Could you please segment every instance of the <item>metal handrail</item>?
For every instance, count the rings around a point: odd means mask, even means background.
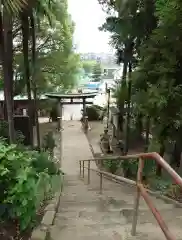
[[[90,163],[94,161],[97,161],[102,162],[108,159],[109,160],[114,161],[118,160],[137,159],[139,160],[139,164],[138,167],[136,184],[137,188],[137,192],[134,205],[134,209],[132,225],[131,235],[134,236],[136,235],[136,231],[138,215],[139,205],[140,196],[142,195],[146,203],[156,219],[167,240],[175,240],[175,238],[171,233],[168,228],[161,216],[153,204],[148,194],[147,189],[146,190],[142,183],[142,178],[144,165],[144,161],[149,158],[149,160],[152,159],[156,161],[161,167],[167,171],[169,175],[173,178],[174,182],[182,188],[182,179],[174,170],[158,153],[154,152],[150,153],[143,153],[123,156],[105,157],[92,159],[82,160],[79,161],[80,165],[80,177],[81,175],[84,179],[84,172],[86,168],[88,170],[88,184],[90,184],[90,171],[94,171],[100,174],[100,193],[102,193],[102,181],[103,175],[107,176],[106,175],[116,179],[118,178],[122,178],[123,177],[117,177],[119,176],[113,177],[114,175],[97,169],[91,169],[90,167]],[[85,165],[85,163],[89,163],[88,164],[87,168]],[[131,184],[133,184],[133,182],[131,179]],[[129,182],[128,179],[127,182]]]

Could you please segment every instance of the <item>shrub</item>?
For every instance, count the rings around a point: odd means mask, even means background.
[[[123,160],[121,164],[121,166],[122,166],[125,177],[133,178],[136,179],[136,177],[138,166],[138,160],[136,159],[130,159],[126,160]]]
[[[162,179],[162,178],[156,176],[155,178],[151,178],[149,182],[150,186],[151,189],[156,190],[162,193],[162,194],[166,194],[170,188],[172,184],[172,180],[170,178],[166,178]]]
[[[34,219],[35,215],[41,204],[52,192],[52,187],[53,179],[59,176],[60,172],[55,164],[46,153],[40,153],[33,151],[29,151],[17,149],[16,145],[8,145],[4,142],[0,142],[0,193],[1,209],[0,213],[1,220],[13,221],[17,222],[20,226],[21,230],[25,229],[31,224]]]
[[[38,173],[42,172],[46,172],[50,175],[55,175],[60,173],[60,171],[57,164],[53,161],[53,157],[52,159],[47,152],[32,152],[32,165]]]
[[[100,119],[101,112],[100,108],[95,105],[91,105],[93,106],[86,107],[86,111],[88,118],[89,121],[96,121]]]
[[[106,167],[104,168],[110,172],[110,173],[115,174],[118,169],[120,166],[120,161],[114,160],[115,161],[111,160],[107,160],[103,161],[103,166]]]
[[[4,138],[8,138],[8,122],[4,121],[5,120],[0,120],[0,136]]]
[[[122,167],[126,177],[130,177],[136,179],[137,175],[139,159],[130,159],[122,161]],[[156,164],[155,166],[155,161],[151,159],[145,159],[143,173],[143,177],[146,179],[154,175],[155,174]]]
[[[104,168],[110,172],[110,173],[115,174],[117,170],[119,170],[121,167],[124,173],[124,176],[132,179],[136,180],[138,168],[139,159],[128,159],[126,160],[121,161],[105,160],[103,163]],[[152,176],[155,172],[155,161],[151,160],[153,159],[149,159],[145,161],[143,172],[143,177],[146,179]]]
[[[15,136],[17,145],[18,144],[23,144],[24,142],[25,137],[20,130],[16,131],[15,132]]]
[[[3,120],[1,120],[0,123],[0,137],[4,138],[8,142],[9,137],[8,126],[8,122]],[[25,138],[21,131],[19,130],[17,131],[15,131],[15,137],[17,144],[22,144],[24,142],[24,138]]]
[[[53,151],[55,147],[56,146],[54,136],[53,138],[53,134],[51,131],[49,132],[44,136],[43,141],[43,146],[42,146],[45,151],[48,151],[52,156],[53,152]]]
[[[124,160],[122,163],[122,167],[126,177],[130,177],[136,179],[138,167],[139,160],[137,159],[130,159],[128,160]],[[156,171],[156,164],[155,160],[151,159],[145,159],[144,162],[143,176],[146,180],[154,175],[155,175]],[[156,140],[157,139],[152,139],[150,142],[148,149],[148,152],[158,152],[160,147],[160,146]]]

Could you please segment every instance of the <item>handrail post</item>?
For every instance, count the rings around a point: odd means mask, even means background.
[[[83,161],[83,166],[82,164],[83,168],[82,167],[83,172],[82,170],[83,178],[84,178],[85,165],[84,167],[85,163],[85,161]]]
[[[140,157],[139,162],[137,176],[137,189],[134,205],[133,216],[132,225],[131,234],[132,236],[136,236],[136,231],[138,216],[139,208],[140,194],[141,196],[140,190],[138,186],[138,184],[141,184],[142,182],[142,176],[144,164],[144,160],[141,158]]]
[[[90,159],[88,162],[88,184],[90,184]]]
[[[102,194],[102,182],[103,178],[102,173],[100,173],[100,194]]]

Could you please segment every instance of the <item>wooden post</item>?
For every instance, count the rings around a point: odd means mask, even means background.
[[[137,191],[134,204],[133,218],[132,225],[131,235],[134,236],[136,236],[136,231],[138,216],[139,208],[140,194],[141,196],[140,190],[138,186],[138,184],[141,184],[142,182],[142,174],[144,165],[144,161],[141,157],[141,159],[139,159],[139,162],[137,176]]]
[[[134,236],[136,236],[136,231],[138,216],[139,207],[140,195],[140,191],[137,186],[137,190],[134,202],[133,218],[132,225],[131,235]]]
[[[81,163],[83,162],[79,161],[80,169],[80,176],[81,178],[81,174],[82,168],[81,170],[82,164]]]
[[[100,194],[102,194],[102,182],[103,178],[102,173],[100,173]]]
[[[82,172],[83,176],[82,174],[84,180],[84,176],[85,166],[85,161],[83,161],[82,169],[83,171]]]
[[[88,184],[90,184],[90,159],[88,162]]]

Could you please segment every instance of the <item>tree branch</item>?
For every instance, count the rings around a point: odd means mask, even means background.
[[[21,30],[21,25],[17,27],[13,32],[13,38],[15,38],[20,30]]]
[[[40,44],[37,48],[37,52],[38,51],[43,48],[46,44],[51,38],[51,36],[48,36],[44,42],[45,43]]]

